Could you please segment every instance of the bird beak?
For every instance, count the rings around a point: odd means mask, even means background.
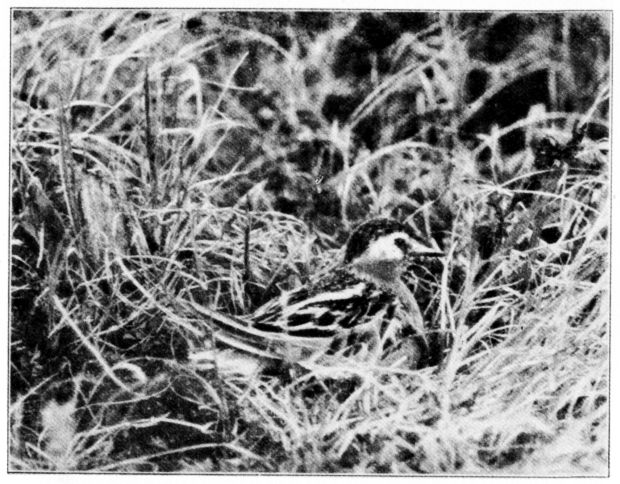
[[[409,254],[408,253],[408,257],[442,257],[446,255],[444,252],[433,250],[429,250],[427,251],[414,251]]]
[[[445,256],[445,253],[435,248],[413,241],[411,244],[411,248],[409,252],[408,257],[441,257]]]

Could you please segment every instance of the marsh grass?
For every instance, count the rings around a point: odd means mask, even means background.
[[[440,16],[417,35],[405,34],[389,49],[397,67],[386,75],[371,67],[368,92],[345,122],[328,122],[319,110],[330,92],[343,92],[346,81],[328,70],[335,46],[354,25],[353,16],[335,15],[330,28],[315,36],[301,28],[288,47],[253,26],[211,14],[190,32],[191,11],[43,11],[13,11],[12,278],[10,465],[13,470],[372,473],[605,475],[607,466],[609,254],[608,151],[606,138],[579,137],[579,129],[596,124],[605,127],[609,88],[597,89],[582,112],[548,112],[539,105],[516,123],[481,134],[475,147],[459,140],[456,128],[512,80],[500,74],[545,66],[572,75],[566,59],[550,59],[546,44],[527,55],[497,64],[497,80],[467,110],[459,88],[465,75],[466,33],[456,30],[449,16]],[[319,277],[341,257],[339,249],[351,227],[362,218],[382,214],[412,221],[423,236],[433,236],[448,255],[438,267],[420,266],[427,324],[437,352],[432,365],[415,370],[400,366],[293,369],[284,376],[226,374],[218,365],[216,354],[208,366],[196,365],[188,356],[210,346],[210,325],[193,310],[192,301],[228,314],[245,315],[283,290]],[[416,109],[444,114],[425,123],[421,131],[439,126],[440,135],[434,144],[424,137],[392,141],[404,104],[398,102],[404,85],[417,87]],[[278,189],[307,200],[339,201],[324,212],[302,204],[294,215],[278,209]],[[510,156],[500,150],[500,140],[518,130],[534,141]],[[377,147],[362,143],[356,127],[377,121]],[[298,148],[311,141],[322,147],[305,168]],[[315,83],[303,82],[309,68],[323,73]],[[278,95],[267,101],[267,87]]]

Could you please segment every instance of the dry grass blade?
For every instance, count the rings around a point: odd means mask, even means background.
[[[57,296],[53,296],[53,301],[55,306],[62,315],[62,321],[69,325],[92,355],[93,355],[100,365],[103,370],[114,383],[120,388],[128,392],[132,390],[116,376],[113,370],[106,361],[100,350],[97,349],[87,338],[80,329]]]

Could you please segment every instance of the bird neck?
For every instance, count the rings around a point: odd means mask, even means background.
[[[350,266],[356,276],[374,283],[391,291],[395,292],[401,280],[402,269],[400,267],[400,263],[396,261],[358,261]]]
[[[359,261],[351,265],[352,270],[356,276],[364,280],[371,282],[397,296],[409,311],[416,311],[418,307],[412,292],[402,279],[403,272],[401,263],[394,261]]]

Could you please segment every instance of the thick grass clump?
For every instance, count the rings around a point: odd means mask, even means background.
[[[114,471],[605,475],[608,463],[609,291],[609,29],[605,15],[424,13],[228,12],[100,10],[13,10],[12,37],[12,207],[10,427],[10,468],[15,471]],[[357,222],[384,215],[411,223],[422,237],[432,238],[447,255],[440,261],[422,261],[408,269],[410,285],[423,312],[429,353],[417,369],[405,365],[290,368],[280,373],[229,373],[212,349],[211,326],[195,309],[196,302],[227,314],[244,315],[286,290],[320,277],[341,260],[341,246]],[[499,34],[513,28],[510,42]]]

